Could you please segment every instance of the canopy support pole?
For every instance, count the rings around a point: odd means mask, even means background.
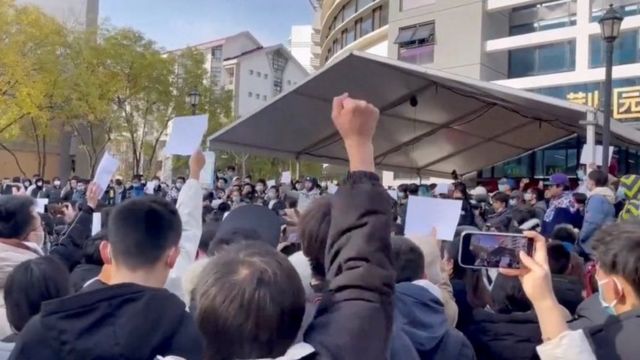
[[[300,162],[299,158],[296,158],[296,179],[300,179]]]
[[[591,158],[586,160],[590,163],[596,163],[596,129],[597,123],[596,118],[596,112],[588,112],[586,121],[580,123],[585,126],[586,132],[586,138],[585,151],[592,156]]]

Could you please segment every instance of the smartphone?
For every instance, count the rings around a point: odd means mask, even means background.
[[[462,234],[460,243],[459,262],[461,266],[471,268],[496,268],[519,269],[521,265],[518,251],[522,251],[531,256],[533,252],[533,240],[520,234],[499,233],[491,232],[466,232]]]

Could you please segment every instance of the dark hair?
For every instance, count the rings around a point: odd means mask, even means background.
[[[401,236],[391,236],[391,249],[392,261],[396,274],[396,283],[406,282],[410,282],[424,278],[425,268],[425,261],[424,256],[420,248],[408,238]]]
[[[0,238],[23,240],[31,231],[35,220],[33,211],[34,201],[31,197],[15,195],[4,195],[0,197]]]
[[[469,201],[469,196],[466,185],[464,183],[460,182],[457,182],[453,184],[453,189],[454,191],[458,191],[463,195],[463,199],[467,201]]]
[[[547,244],[547,251],[548,255],[549,267],[551,274],[556,275],[564,275],[568,270],[571,263],[571,254],[567,248],[559,241],[553,241]]]
[[[86,264],[96,265],[99,266],[105,265],[100,252],[100,245],[102,241],[108,241],[106,231],[102,230],[95,234],[85,241],[82,248],[83,262]]]
[[[221,250],[235,243],[248,242],[260,242],[261,238],[260,233],[256,229],[245,227],[239,227],[231,230],[220,236],[214,238],[210,241],[207,252],[209,256],[217,255]]]
[[[544,194],[544,190],[541,189],[536,187],[532,187],[528,189],[532,191],[533,191],[535,195],[536,199],[537,202],[544,201],[545,199]]]
[[[4,289],[4,299],[6,307],[6,313],[9,324],[19,333],[31,318],[40,312],[41,304],[46,301],[63,297],[71,294],[70,278],[66,267],[53,257],[44,256],[22,262],[13,269],[7,278]]]
[[[225,184],[228,184],[228,182],[227,178],[223,177],[219,177],[218,176],[217,181],[223,180],[221,181],[224,181]]]
[[[397,189],[398,192],[407,193],[408,191],[408,184],[402,184],[398,186]]]
[[[182,180],[182,182],[186,182],[186,178],[183,176],[178,176],[176,179],[176,183],[178,180]]]
[[[320,278],[325,278],[325,254],[331,221],[331,197],[320,197],[312,202],[305,212],[303,212],[298,223],[298,237],[301,243],[303,254],[309,259],[311,270],[313,275]]]
[[[298,200],[295,198],[291,196],[287,196],[285,199],[285,204],[288,209],[296,209],[298,204]]]
[[[516,312],[526,312],[531,310],[532,306],[526,295],[518,278],[498,274],[495,279],[494,283],[491,290],[492,308],[496,313],[505,314],[510,314]]]
[[[112,213],[113,207],[105,207],[100,211],[101,215],[101,230],[106,229],[108,225],[109,220]]]
[[[256,186],[257,184],[261,184],[265,187],[266,187],[266,183],[265,179],[258,179],[256,182]]]
[[[197,309],[196,322],[205,341],[205,359],[242,359],[275,358],[284,354],[295,340],[301,325],[305,310],[305,296],[301,281],[296,271],[287,258],[265,244],[253,242],[232,245],[211,259],[202,272],[196,285],[195,296]]]
[[[211,243],[215,237],[218,229],[221,223],[217,221],[211,221],[204,224],[198,247],[198,249],[204,252],[208,252]]]
[[[509,203],[510,197],[509,195],[503,192],[497,192],[492,196],[492,200],[495,201],[503,203],[506,205]]]
[[[553,231],[550,237],[551,240],[555,240],[575,245],[577,240],[577,236],[571,225],[566,225],[561,224],[556,226]]]
[[[600,229],[592,238],[592,248],[599,263],[600,268],[606,273],[612,275],[618,275],[627,281],[632,287],[637,297],[640,297],[640,262],[637,260],[640,259],[640,223],[636,222],[627,222],[623,223],[616,223],[608,225]]]
[[[182,229],[181,219],[174,205],[164,199],[156,197],[144,197],[126,201],[115,208],[109,219],[108,232],[108,238],[110,242],[114,258],[128,268],[136,270],[153,266],[160,260],[165,252],[179,243]]]
[[[597,170],[592,170],[588,175],[588,179],[594,182],[596,187],[603,187],[607,185],[608,183],[608,174],[605,172],[601,170],[595,169]]]
[[[414,196],[419,194],[419,185],[414,183],[410,184],[409,184],[407,189],[407,193]]]
[[[236,172],[236,167],[234,165],[230,165],[226,167],[227,172],[228,171],[231,171]]]
[[[518,205],[513,208],[511,212],[511,216],[513,221],[519,226],[532,219],[536,218],[536,213],[532,206],[528,205]]]
[[[576,203],[582,205],[586,204],[587,198],[588,198],[586,194],[578,192],[575,192],[571,195],[573,195],[573,198]]]

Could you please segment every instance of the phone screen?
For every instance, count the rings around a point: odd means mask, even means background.
[[[519,254],[520,250],[531,256],[533,250],[533,241],[523,235],[485,232],[467,232],[462,235],[460,244],[459,261],[462,266],[476,268],[500,268],[519,269],[521,265]]]

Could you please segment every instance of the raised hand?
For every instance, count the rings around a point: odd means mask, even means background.
[[[98,202],[100,198],[103,193],[103,191],[97,183],[93,182],[91,182],[88,186],[86,194],[87,204],[90,207],[95,210],[97,206]]]
[[[190,178],[192,179],[199,180],[201,172],[205,166],[206,160],[202,151],[198,148],[191,156],[189,160]]]
[[[375,107],[365,101],[350,98],[347,93],[333,99],[332,115],[333,123],[343,139],[349,158],[351,171],[375,171],[373,155],[373,138],[379,117],[379,110]]]

